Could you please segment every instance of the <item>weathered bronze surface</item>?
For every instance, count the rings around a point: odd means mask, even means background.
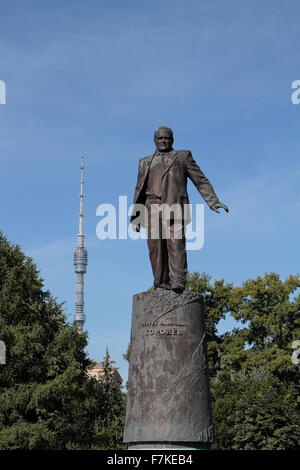
[[[184,217],[184,205],[190,204],[187,192],[187,181],[189,177],[211,209],[217,212],[220,207],[228,211],[228,207],[219,202],[212,186],[193,158],[190,150],[173,150],[173,134],[171,129],[162,126],[155,131],[154,141],[157,149],[155,153],[140,160],[138,178],[134,198],[134,207],[131,222],[138,232],[141,225],[147,229],[148,249],[154,277],[154,288],[160,287],[166,289],[172,288],[175,292],[180,293],[184,290],[186,279],[187,268],[185,234],[185,225],[189,222],[188,217]],[[176,215],[169,213],[166,217],[162,211],[160,216],[154,220],[150,215],[151,210],[158,212],[164,204],[171,208],[176,206],[180,208],[180,220],[176,220]],[[145,211],[149,216],[145,218]],[[164,236],[168,232],[168,237]]]
[[[188,292],[178,295],[171,291],[155,290],[135,295],[133,299],[130,361],[126,421],[123,441],[128,443],[130,448],[141,448],[142,444],[152,447],[156,445],[183,443],[190,447],[200,447],[199,442],[208,444],[214,440],[214,435],[210,395],[206,343],[206,334],[203,301],[199,294]]]

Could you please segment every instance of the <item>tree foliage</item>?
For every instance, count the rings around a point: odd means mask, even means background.
[[[89,448],[101,444],[96,428],[98,421],[108,420],[110,414],[124,413],[124,405],[120,393],[110,394],[111,385],[87,379],[87,370],[93,366],[93,362],[86,356],[87,335],[77,333],[76,328],[68,323],[62,307],[48,292],[43,290],[43,282],[33,261],[24,255],[18,246],[12,246],[0,232],[0,339],[6,343],[6,365],[0,365],[0,449],[48,449]]]
[[[189,276],[188,283],[190,289],[203,295],[206,312],[208,351],[213,403],[213,412],[216,430],[216,441],[215,448],[222,449],[256,450],[261,449],[271,450],[300,449],[300,411],[299,372],[291,360],[292,341],[300,338],[299,296],[300,276],[290,276],[284,281],[280,280],[280,275],[273,273],[261,277],[245,281],[241,287],[235,287],[231,284],[225,284],[223,280],[211,283],[211,278],[205,274],[195,273]],[[230,316],[240,322],[239,327],[223,334],[218,333],[218,320]]]

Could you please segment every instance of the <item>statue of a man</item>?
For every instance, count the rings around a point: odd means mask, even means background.
[[[207,203],[210,208],[216,212],[222,207],[228,213],[228,208],[219,201],[211,184],[200,169],[193,158],[191,152],[187,150],[174,150],[172,146],[174,141],[172,129],[162,126],[155,131],[154,138],[156,149],[155,154],[140,159],[138,178],[134,198],[134,208],[131,220],[132,224],[138,232],[142,224],[147,230],[147,239],[150,259],[153,271],[155,288],[171,289],[177,293],[182,293],[185,289],[187,269],[187,263],[185,233],[185,226],[189,221],[185,215],[185,209],[189,203],[187,191],[187,178],[189,177]]]

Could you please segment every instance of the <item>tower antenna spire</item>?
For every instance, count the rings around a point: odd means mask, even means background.
[[[82,333],[84,323],[86,319],[84,312],[84,275],[87,269],[88,259],[87,251],[84,246],[83,218],[84,217],[83,208],[83,202],[84,196],[83,192],[84,176],[84,158],[82,155],[81,160],[81,169],[80,192],[80,205],[79,222],[78,245],[74,252],[74,261],[75,273],[77,274],[76,293],[76,303],[75,324],[77,328],[79,333]]]

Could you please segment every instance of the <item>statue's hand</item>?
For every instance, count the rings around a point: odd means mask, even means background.
[[[222,208],[227,212],[229,212],[229,210],[227,206],[219,202],[215,203],[211,208],[213,210],[218,213],[221,211],[218,210],[216,209]]]

